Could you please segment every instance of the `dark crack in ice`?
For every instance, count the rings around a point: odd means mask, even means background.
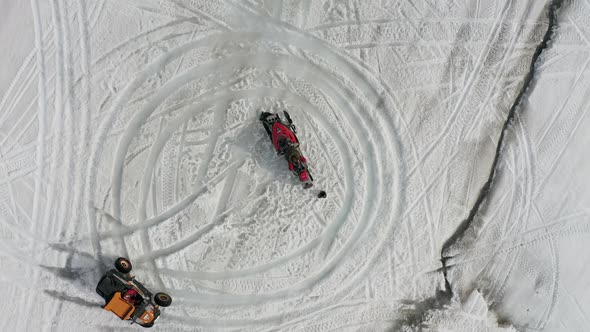
[[[540,56],[547,47],[552,38],[558,22],[558,16],[559,10],[563,4],[563,0],[554,0],[549,3],[547,14],[549,21],[547,29],[542,40],[537,46],[531,60],[529,69],[526,75],[522,86],[509,111],[505,121],[502,127],[496,148],[494,157],[487,180],[483,185],[475,202],[466,219],[462,221],[456,231],[444,242],[441,252],[442,272],[444,276],[445,284],[444,297],[448,299],[452,298],[453,292],[447,276],[448,269],[447,260],[453,256],[445,256],[445,252],[459,241],[464,235],[469,228],[482,206],[487,197],[492,189],[492,185],[497,169],[497,165],[503,148],[506,143],[505,140],[506,134],[512,121],[524,98],[524,96],[531,85],[535,75],[535,70]]]

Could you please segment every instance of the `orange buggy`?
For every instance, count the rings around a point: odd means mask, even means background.
[[[106,272],[101,278],[96,289],[97,293],[103,297],[106,302],[103,308],[108,311],[112,312],[123,320],[131,320],[132,324],[137,323],[144,327],[151,327],[160,314],[160,307],[166,307],[170,305],[172,301],[171,297],[165,293],[157,293],[154,295],[132,276],[130,274],[132,267],[131,263],[127,258],[120,257],[115,262],[116,269],[112,269]]]

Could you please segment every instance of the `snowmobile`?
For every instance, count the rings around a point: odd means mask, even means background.
[[[160,307],[167,307],[172,303],[172,298],[167,293],[159,293],[153,294],[130,274],[132,267],[131,263],[127,258],[119,257],[114,264],[116,269],[112,269],[106,272],[100,279],[96,288],[96,292],[105,299],[105,304],[102,308],[113,313],[123,320],[130,320],[131,324],[136,323],[147,328],[152,327],[160,314]]]
[[[307,160],[303,156],[299,148],[299,141],[296,135],[296,129],[288,112],[284,111],[283,112],[287,122],[282,121],[278,114],[266,112],[261,113],[260,119],[278,155],[284,155],[288,163],[290,171],[301,181],[306,189],[313,186],[313,179],[307,166]]]

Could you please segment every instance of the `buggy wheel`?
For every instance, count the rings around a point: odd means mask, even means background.
[[[126,258],[122,257],[119,257],[115,262],[114,264],[117,270],[122,273],[126,274],[130,272],[132,269],[132,265],[130,261]]]
[[[158,293],[154,295],[154,300],[156,304],[162,307],[166,307],[170,306],[172,302],[172,298],[168,294],[164,293]]]

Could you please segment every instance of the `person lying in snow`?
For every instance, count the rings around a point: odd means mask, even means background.
[[[309,180],[309,174],[306,163],[306,158],[302,156],[296,148],[292,148],[291,150],[286,153],[289,169],[291,172],[299,178],[301,182],[307,183]]]

